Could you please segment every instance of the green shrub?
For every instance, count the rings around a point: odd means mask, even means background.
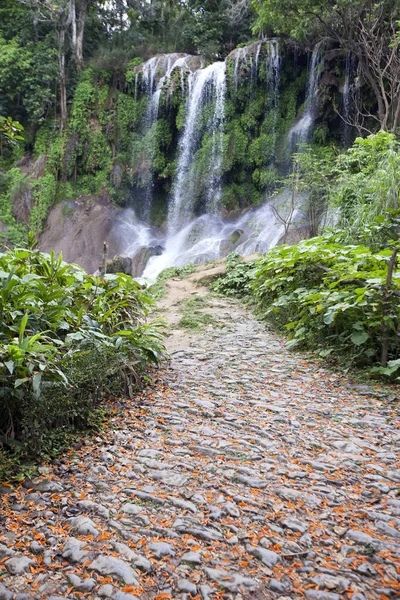
[[[395,256],[391,247],[377,253],[364,246],[344,245],[338,242],[333,237],[325,236],[304,241],[294,246],[281,246],[270,250],[266,256],[252,263],[244,264],[237,261],[231,262],[226,276],[215,284],[214,290],[229,295],[248,296],[253,298],[261,314],[289,336],[288,346],[317,350],[322,357],[331,356],[345,357],[352,364],[371,367],[385,375],[393,375],[400,371],[400,300],[400,274],[395,272],[391,285],[387,284],[389,260]],[[382,351],[385,344],[387,348],[385,359]]]
[[[22,445],[27,454],[36,456],[48,450],[49,440],[56,430],[87,427],[105,394],[131,394],[143,381],[148,365],[158,363],[163,355],[162,322],[145,323],[152,301],[132,278],[124,274],[108,275],[102,279],[87,274],[78,267],[64,263],[61,258],[30,250],[19,249],[0,255],[0,382],[0,442]]]

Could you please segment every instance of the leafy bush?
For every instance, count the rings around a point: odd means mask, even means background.
[[[315,349],[324,357],[334,354],[347,357],[354,364],[361,366],[374,366],[381,374],[392,375],[400,370],[400,273],[393,272],[392,279],[388,275],[388,265],[395,262],[395,252],[389,248],[377,253],[364,246],[346,245],[338,243],[334,237],[325,236],[304,241],[295,246],[281,246],[273,249],[264,257],[250,264],[232,263],[227,275],[215,285],[215,290],[230,295],[251,295],[264,316],[289,335],[288,346]]]
[[[357,138],[353,146],[345,153],[338,157],[336,165],[336,185],[331,194],[331,202],[340,208],[340,220],[339,224],[347,234],[347,241],[352,241],[365,231],[365,226],[373,226],[377,218],[399,208],[400,170],[400,144],[393,135],[382,131],[375,135],[371,135],[366,138]]]
[[[161,360],[164,350],[162,342],[162,322],[145,323],[153,300],[127,274],[107,275],[102,279],[87,274],[77,266],[67,264],[53,254],[48,255],[29,249],[17,249],[12,252],[0,254],[0,393],[0,442],[22,444],[25,451],[35,455],[46,450],[48,437],[56,429],[87,426],[105,393],[116,394],[131,394],[146,375],[146,367]]]

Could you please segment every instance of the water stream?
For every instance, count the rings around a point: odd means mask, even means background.
[[[144,183],[144,195],[141,207],[142,218],[148,223],[150,217],[153,193],[153,184],[152,167],[154,159],[156,143],[155,136],[155,131],[153,131],[157,123],[162,90],[165,83],[169,78],[175,68],[184,66],[187,55],[176,53],[153,57],[145,62],[142,68],[142,83],[144,92],[149,99],[142,126],[142,135],[145,136],[152,133],[147,149],[148,157],[148,161],[151,166],[150,171],[147,175],[147,179]],[[135,95],[137,95],[138,77],[137,73],[135,81]],[[160,77],[160,72],[164,72],[164,75]],[[158,76],[159,78],[158,83],[156,83]]]
[[[355,102],[357,99],[357,91],[359,90],[358,83],[356,76],[357,65],[355,56],[347,52],[345,64],[345,80],[343,88],[343,116],[344,120],[343,125],[343,134],[342,136],[343,144],[346,148],[350,146],[354,140],[354,132],[355,130],[351,124],[354,116]]]
[[[204,185],[208,208],[215,210],[220,194],[220,173],[222,164],[223,142],[223,125],[225,108],[226,67],[226,62],[218,62],[189,75],[189,94],[184,129],[179,145],[179,156],[176,179],[173,186],[173,192],[169,206],[167,227],[169,236],[173,236],[191,221],[193,214],[195,195],[195,185],[196,181],[191,168],[194,154],[199,147],[204,134],[201,116],[203,106],[210,94],[215,106],[213,116],[208,126],[212,139],[213,147],[209,175]]]
[[[318,111],[318,105],[319,85],[322,73],[321,64],[323,60],[324,52],[324,42],[319,42],[315,47],[312,54],[308,80],[307,91],[304,114],[290,130],[288,136],[288,146],[291,153],[295,151],[299,144],[310,142],[313,127]]]

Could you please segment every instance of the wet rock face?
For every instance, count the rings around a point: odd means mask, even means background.
[[[191,55],[180,53],[176,53],[172,54],[162,54],[153,56],[151,59],[133,68],[133,74],[141,76],[148,66],[151,60],[157,61],[157,66],[155,79],[155,83],[158,83],[159,79],[165,76],[169,65],[171,57],[175,60],[178,59],[182,59],[182,63],[178,68],[185,71],[194,72],[203,67],[205,61],[202,57],[195,55]]]
[[[138,250],[135,255],[131,260],[131,273],[133,277],[140,277],[142,274],[149,260],[153,256],[159,256],[162,254],[163,250],[162,246],[156,246],[152,247],[143,247]]]
[[[78,264],[90,273],[97,272],[102,261],[104,241],[108,243],[108,256],[118,256],[123,250],[116,226],[121,211],[111,203],[108,195],[105,191],[98,197],[84,197],[72,202],[66,201],[59,203],[51,209],[47,219],[46,226],[40,237],[40,250],[47,252],[54,250],[56,254],[62,252],[64,260]]]
[[[217,323],[193,335],[189,346],[173,351],[170,363],[157,375],[159,384],[148,388],[134,401],[123,400],[123,410],[112,418],[111,428],[55,462],[47,474],[26,482],[24,487],[0,489],[0,600],[85,597],[118,600],[166,598],[174,600],[214,600],[222,594],[229,600],[264,600],[278,598],[294,600],[378,600],[398,597],[400,548],[399,452],[400,448],[399,418],[395,408],[375,387],[354,387],[346,378],[323,369],[321,365],[286,350],[284,341],[270,332],[234,301],[210,298],[209,304]]]
[[[240,229],[237,229],[230,235],[228,239],[222,241],[220,245],[220,252],[222,256],[225,256],[231,252],[233,252],[239,243],[241,242],[244,235],[244,231]]]

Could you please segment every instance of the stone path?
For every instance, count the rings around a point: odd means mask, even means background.
[[[399,598],[400,582],[400,438],[398,405],[367,386],[358,386],[285,349],[283,341],[255,320],[250,313],[232,300],[211,299],[207,308],[217,321],[185,337],[184,350],[175,349],[168,367],[160,373],[156,387],[147,390],[134,402],[121,402],[121,414],[115,417],[112,430],[68,453],[38,479],[17,490],[2,487],[0,518],[0,600],[80,598],[144,599],[297,599],[322,600]],[[178,325],[180,301],[194,292],[185,288],[182,298],[175,296],[174,319],[169,319],[173,330]]]

